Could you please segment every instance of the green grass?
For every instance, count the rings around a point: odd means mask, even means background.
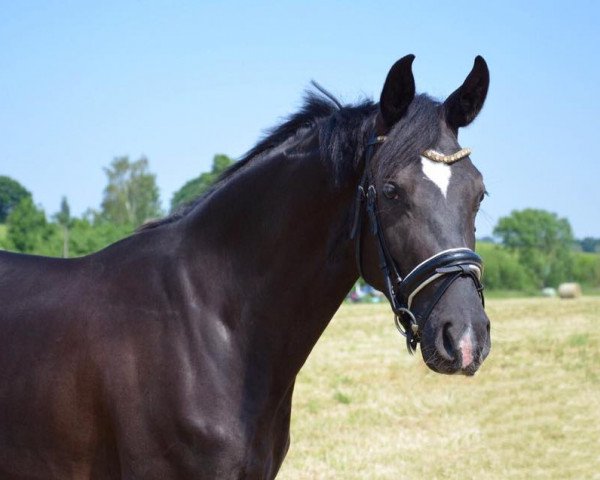
[[[582,290],[584,295],[595,296],[600,296],[600,287],[591,287],[584,285],[582,285]]]
[[[492,353],[475,377],[442,376],[427,369],[419,354],[411,358],[396,332],[387,305],[344,305],[322,337],[298,378],[294,399],[291,447],[278,479],[556,479],[600,479],[600,298],[584,297],[568,301],[538,298],[489,300],[487,310],[492,322]]]

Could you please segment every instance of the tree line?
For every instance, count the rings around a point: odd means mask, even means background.
[[[525,209],[518,211],[513,211],[510,215],[500,218],[493,231],[493,238],[478,242],[477,249],[485,261],[485,286],[492,290],[506,290],[523,291],[533,293],[544,287],[556,287],[563,282],[573,281],[581,283],[586,288],[600,288],[600,239],[588,237],[581,240],[574,239],[569,221],[545,210],[535,209]]]
[[[126,156],[116,157],[104,171],[107,181],[99,209],[89,208],[79,217],[72,216],[67,197],[63,197],[58,211],[50,216],[35,202],[32,193],[14,179],[0,175],[0,248],[23,253],[63,257],[76,257],[94,252],[132,233],[146,221],[160,217],[167,213],[162,210],[156,176],[150,171],[148,159],[143,157],[133,161]],[[211,170],[192,179],[175,192],[170,203],[170,211],[174,211],[204,193],[233,162],[227,155],[219,154],[214,157]]]
[[[142,157],[134,161],[125,156],[116,158],[104,169],[107,179],[99,209],[90,208],[79,217],[72,216],[67,198],[63,198],[57,212],[48,217],[42,208],[35,204],[32,194],[17,181],[6,176],[0,176],[0,248],[24,253],[68,257],[82,256],[98,250],[130,234],[144,222],[164,215],[161,205],[155,174],[150,172],[148,158]],[[553,213],[537,209],[523,209],[500,219],[493,231],[493,237],[479,241],[477,249],[485,261],[485,284],[488,289],[503,290],[534,291],[566,281],[577,281],[591,288],[600,287],[600,238],[588,237],[580,240],[574,239],[569,221]],[[233,162],[227,155],[219,154],[214,156],[211,169],[186,182],[172,197],[169,210],[172,212],[206,192]]]

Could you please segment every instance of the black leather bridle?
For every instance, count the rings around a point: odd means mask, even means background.
[[[377,191],[370,173],[370,164],[376,146],[384,142],[387,137],[373,135],[366,146],[363,174],[358,186],[354,208],[354,219],[350,237],[355,241],[356,261],[359,273],[363,278],[361,250],[362,210],[365,203],[371,234],[375,237],[379,260],[379,266],[383,274],[387,296],[395,316],[395,323],[400,333],[406,338],[407,348],[412,355],[420,340],[420,330],[418,316],[421,326],[425,323],[438,302],[452,284],[461,277],[471,278],[484,306],[483,286],[481,280],[483,269],[483,260],[472,250],[464,247],[448,249],[437,253],[416,266],[403,279],[388,249],[377,208]],[[436,289],[426,308],[421,314],[415,315],[411,310],[412,303],[416,295],[425,287],[438,279],[443,279]]]

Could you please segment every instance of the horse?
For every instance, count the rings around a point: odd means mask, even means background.
[[[360,274],[388,297],[398,327],[412,353],[420,342],[423,360],[433,371],[473,375],[490,351],[490,325],[482,303],[481,260],[475,253],[474,220],[485,193],[483,178],[457,140],[458,130],[472,122],[482,108],[490,82],[487,64],[479,55],[463,84],[442,103],[415,91],[411,54],[398,60],[388,72],[378,104],[370,100],[346,106],[318,85],[307,93],[302,107],[273,129],[226,172],[209,192],[174,214],[145,225],[130,236],[88,256],[65,260],[0,251],[0,479],[273,479],[288,452],[292,394],[296,377],[306,358]]]

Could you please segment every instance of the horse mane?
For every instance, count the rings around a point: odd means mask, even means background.
[[[304,130],[318,134],[321,157],[331,171],[335,186],[345,185],[359,167],[364,157],[365,145],[374,128],[375,116],[378,106],[370,99],[366,99],[355,105],[342,105],[338,99],[313,80],[312,88],[305,91],[303,102],[300,109],[266,132],[262,139],[236,162],[223,172],[212,187],[197,198],[183,205],[166,217],[146,222],[138,228],[137,232],[150,229],[180,220],[202,203],[232,178],[253,164],[254,160],[262,156]],[[404,118],[394,126],[383,148],[393,150],[397,154],[385,156],[378,169],[388,169],[398,166],[398,162],[407,158],[407,153],[419,152],[434,146],[440,133],[439,120],[440,104],[426,95],[418,95],[413,100]]]
[[[340,125],[351,122],[353,118],[359,115],[364,120],[364,113],[369,113],[375,108],[372,100],[365,100],[358,105],[342,105],[336,97],[314,81],[310,83],[313,88],[305,91],[302,104],[299,110],[286,118],[279,124],[267,130],[264,135],[255,146],[248,151],[237,161],[223,172],[211,188],[195,199],[181,206],[172,213],[161,219],[151,220],[138,227],[137,232],[150,229],[177,221],[188,214],[220,188],[230,179],[252,163],[252,161],[273,149],[295,135],[302,129],[319,129],[319,136],[326,142],[321,142],[322,157],[339,160],[336,164],[344,163],[340,160],[346,154],[349,133],[342,135]],[[339,166],[333,169],[336,174],[336,178],[343,176],[343,168]],[[330,119],[335,125],[329,127],[320,124],[323,119]],[[363,122],[353,122],[357,126]]]

